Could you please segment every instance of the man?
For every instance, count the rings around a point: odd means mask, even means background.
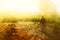
[[[42,16],[41,20],[40,21],[41,33],[47,34],[46,26],[47,20]]]
[[[40,21],[41,26],[46,26],[47,21],[44,17],[43,15]]]

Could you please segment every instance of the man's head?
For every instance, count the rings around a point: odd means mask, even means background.
[[[44,16],[41,17],[44,18]]]

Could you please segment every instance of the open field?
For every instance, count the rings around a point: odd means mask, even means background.
[[[46,26],[42,26],[38,23],[40,22],[20,22],[16,23],[0,23],[0,40],[60,40],[59,36],[60,38],[60,26],[59,26],[55,24],[48,24],[47,22]]]

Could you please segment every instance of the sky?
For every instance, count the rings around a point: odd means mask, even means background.
[[[60,7],[59,3],[60,5],[60,0],[0,0],[0,18],[9,17],[22,18],[26,17],[30,17],[38,15],[44,15],[45,13],[49,14],[49,12],[57,12],[58,16],[60,13]]]

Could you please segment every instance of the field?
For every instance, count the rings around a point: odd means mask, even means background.
[[[51,24],[47,23],[46,26],[42,26],[41,27],[40,22],[20,22],[16,23],[0,23],[0,40],[60,40],[59,36],[60,38],[60,26],[59,26],[56,24]]]

